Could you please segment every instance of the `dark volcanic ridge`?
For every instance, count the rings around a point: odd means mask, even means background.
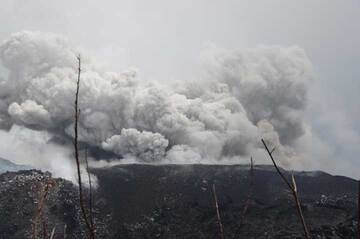
[[[269,166],[255,166],[252,188],[250,186],[249,167],[244,165],[146,165],[133,164],[116,166],[109,168],[91,169],[98,178],[100,184],[95,193],[95,219],[100,238],[219,238],[211,187],[215,183],[226,238],[302,238],[302,231],[291,196],[275,171]],[[10,172],[0,175],[0,238],[28,238],[31,233],[31,225],[43,185],[49,180],[55,180],[55,186],[51,188],[44,208],[48,231],[56,227],[55,238],[63,238],[64,224],[67,229],[67,238],[83,238],[79,209],[77,205],[77,187],[64,179],[52,179],[50,174],[32,170],[28,171]],[[352,179],[320,172],[296,172],[295,175],[302,202],[305,217],[313,238],[356,238],[357,182]],[[250,195],[248,211],[242,219],[243,208]]]

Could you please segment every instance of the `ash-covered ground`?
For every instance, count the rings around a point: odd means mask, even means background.
[[[99,238],[129,239],[138,238],[219,238],[212,188],[212,184],[216,185],[218,200],[226,238],[302,238],[302,231],[291,196],[275,171],[269,166],[255,166],[252,185],[248,166],[240,165],[223,166],[217,165],[140,165],[134,164],[91,170],[99,178],[99,185],[94,195],[95,215]],[[304,215],[313,238],[356,238],[356,212],[357,182],[350,178],[334,176],[321,172],[296,172],[295,176],[303,205]],[[42,186],[52,176],[33,170],[7,173],[0,175],[0,238],[30,238],[31,228]],[[61,179],[54,179],[55,183],[50,190],[44,208],[44,213],[48,234],[55,227],[55,238],[63,238],[65,224],[67,238],[84,238],[81,226],[76,187],[71,183]],[[250,202],[245,215],[243,212],[246,201]]]

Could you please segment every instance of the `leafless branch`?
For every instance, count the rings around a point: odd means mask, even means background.
[[[222,239],[226,238],[224,236],[224,232],[222,223],[219,209],[217,196],[215,184],[214,183],[212,188],[214,200],[215,206],[217,217],[217,222],[219,227],[220,237]]]
[[[89,232],[90,239],[96,239],[95,232],[89,221],[85,207],[84,202],[82,184],[81,172],[79,156],[78,135],[78,124],[80,112],[78,105],[79,91],[80,86],[81,70],[81,59],[80,54],[78,57],[77,55],[78,65],[78,74],[76,88],[75,103],[74,101],[75,112],[74,116],[75,120],[74,129],[74,143],[75,157],[77,169],[79,192],[79,202],[83,218],[87,228]]]
[[[43,191],[37,207],[35,217],[32,226],[32,239],[36,239],[38,234],[37,229],[37,225],[40,218],[42,219],[43,229],[43,236],[45,239],[46,235],[46,222],[43,214],[43,210],[45,205],[45,202],[47,198],[50,188],[55,185],[55,182],[51,180],[49,180],[45,185],[43,189]]]
[[[244,223],[245,219],[245,215],[251,203],[252,198],[253,194],[254,180],[254,170],[253,159],[251,156],[250,161],[250,165],[249,176],[250,182],[249,189],[246,202],[245,203],[242,212],[241,216],[241,220],[240,225],[241,225]]]
[[[48,239],[47,226],[45,218],[43,212],[41,216],[42,220],[42,222],[43,228],[42,226],[43,230],[43,239]]]
[[[63,233],[63,239],[66,239],[66,236],[67,226],[65,223]]]
[[[92,227],[95,231],[94,221],[93,212],[93,202],[92,185],[91,176],[89,171],[88,158],[88,152],[86,148],[85,150],[85,156],[86,170],[88,175],[89,191],[89,204],[90,222]]]
[[[248,191],[246,200],[241,212],[240,218],[240,222],[234,234],[235,234],[233,238],[239,238],[239,235],[242,227],[245,221],[245,216],[250,205],[252,200],[254,187],[254,166],[253,159],[251,156],[250,160],[249,179],[249,189]]]
[[[294,199],[294,201],[296,205],[297,212],[299,216],[303,228],[304,234],[306,239],[310,239],[310,234],[306,225],[301,206],[300,200],[298,196],[296,182],[293,174],[292,177],[292,182],[290,183],[283,173],[281,171],[277,165],[274,159],[272,154],[273,150],[271,152],[262,138],[261,140],[277,172],[290,190]]]
[[[53,238],[55,234],[55,232],[56,226],[53,227],[53,228],[49,239],[53,239]]]

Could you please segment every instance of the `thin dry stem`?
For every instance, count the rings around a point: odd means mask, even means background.
[[[75,117],[74,132],[74,141],[75,157],[77,169],[78,182],[79,186],[79,202],[83,218],[87,228],[89,232],[90,239],[94,239],[96,238],[94,229],[89,221],[86,211],[84,203],[82,184],[81,172],[80,165],[79,155],[78,136],[78,123],[79,119],[80,111],[78,107],[79,89],[80,87],[81,67],[81,59],[80,54],[77,58],[78,62],[78,75],[76,87],[76,92],[74,106],[75,110],[74,119]]]
[[[224,236],[224,232],[222,223],[219,209],[217,196],[215,184],[213,184],[212,191],[213,191],[213,195],[214,199],[216,212],[217,216],[217,222],[219,227],[220,237],[222,239],[226,238]]]
[[[49,239],[53,239],[53,238],[55,234],[55,232],[56,226],[53,227],[53,228]]]
[[[66,239],[66,236],[67,226],[68,225],[64,224],[63,237],[63,239]]]
[[[240,222],[235,232],[235,234],[233,238],[239,238],[239,236],[241,229],[244,224],[245,220],[245,216],[251,203],[253,197],[254,187],[254,166],[253,159],[251,156],[250,160],[249,179],[249,189],[248,191],[246,200],[241,212],[240,218]]]
[[[249,173],[250,185],[247,197],[247,199],[243,208],[241,216],[241,220],[240,225],[242,225],[243,224],[245,220],[245,216],[247,211],[250,206],[252,199],[253,194],[254,180],[254,168],[253,159],[251,156],[250,161],[250,168]]]
[[[55,185],[55,182],[51,180],[49,180],[45,185],[40,199],[39,202],[38,206],[36,210],[36,214],[33,222],[32,229],[32,239],[36,239],[37,237],[38,232],[37,231],[37,225],[40,217],[42,219],[43,227],[43,236],[45,239],[46,235],[46,222],[43,215],[43,210],[49,191],[49,189]]]
[[[261,140],[277,172],[290,190],[294,199],[294,201],[296,205],[297,212],[301,222],[303,228],[304,234],[306,239],[310,239],[310,234],[307,227],[303,214],[299,197],[298,198],[297,188],[294,176],[292,176],[292,183],[290,183],[283,173],[281,171],[277,165],[274,159],[272,154],[275,148],[274,149],[270,151],[265,142],[262,138]]]
[[[89,170],[88,157],[88,153],[86,148],[85,150],[85,156],[86,170],[88,175],[89,191],[89,204],[90,222],[92,227],[95,231],[94,221],[93,212],[93,202],[92,185],[91,176]]]
[[[48,239],[47,226],[46,221],[42,212],[41,219],[42,217],[43,231],[43,239]]]

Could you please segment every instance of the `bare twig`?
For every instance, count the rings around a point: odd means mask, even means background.
[[[253,197],[254,183],[254,166],[253,159],[251,156],[250,160],[249,179],[249,189],[248,191],[246,200],[241,212],[240,218],[240,222],[234,234],[234,237],[232,238],[239,238],[239,236],[241,229],[244,224],[245,220],[245,216],[250,205]]]
[[[217,216],[217,222],[219,227],[220,237],[222,239],[226,238],[224,236],[224,232],[222,223],[219,209],[217,196],[216,192],[216,188],[214,183],[213,185],[212,190],[213,191],[213,195],[214,199],[216,212]]]
[[[75,112],[74,116],[75,120],[74,129],[74,141],[75,157],[77,169],[79,192],[79,202],[83,218],[90,235],[90,239],[95,239],[95,232],[88,218],[85,207],[84,202],[82,184],[82,182],[80,164],[79,156],[78,137],[78,123],[79,119],[80,111],[78,107],[79,89],[80,87],[81,67],[81,59],[80,54],[78,57],[77,55],[78,65],[78,74],[76,88],[75,103],[74,101]]]
[[[92,228],[95,229],[94,223],[93,210],[93,202],[92,185],[91,176],[89,171],[88,156],[87,149],[85,149],[85,156],[86,170],[88,175],[89,191],[89,205],[90,221]]]
[[[241,220],[240,225],[242,225],[244,223],[245,219],[245,215],[251,203],[252,198],[253,194],[254,178],[254,170],[253,159],[251,156],[250,161],[250,168],[249,173],[250,185],[247,197],[247,199],[243,208],[241,216]]]
[[[45,238],[46,230],[46,223],[43,214],[43,210],[49,191],[49,190],[53,185],[54,187],[55,182],[51,180],[49,180],[45,185],[43,189],[43,192],[39,201],[39,202],[38,206],[36,210],[36,214],[33,222],[32,229],[32,239],[36,239],[38,234],[37,229],[37,225],[40,218],[42,219],[43,227],[43,235]]]
[[[55,234],[55,232],[56,226],[53,227],[53,228],[49,239],[53,239],[53,238]]]
[[[42,212],[41,219],[42,217],[43,231],[43,239],[48,239],[47,226],[46,221],[44,217],[44,215]]]
[[[63,237],[63,239],[66,239],[66,236],[67,226],[68,225],[64,224]]]
[[[293,174],[292,177],[292,182],[290,183],[283,173],[281,171],[277,165],[274,159],[272,154],[273,150],[271,152],[262,138],[261,140],[277,172],[290,190],[294,199],[294,201],[296,205],[297,212],[299,216],[303,228],[304,234],[306,239],[310,239],[310,234],[306,225],[301,206],[300,200],[298,196],[296,182]]]

